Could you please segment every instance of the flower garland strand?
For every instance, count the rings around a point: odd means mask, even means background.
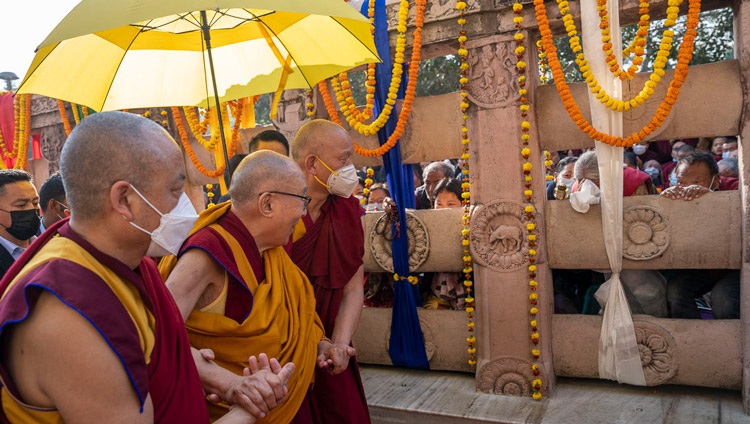
[[[171,109],[179,135],[180,142],[196,169],[202,174],[210,178],[217,178],[223,175],[226,165],[226,164],[219,167],[214,171],[210,171],[201,164],[190,144],[186,130],[180,112],[180,108],[172,107]],[[234,145],[227,149],[231,151],[233,156]]]
[[[623,58],[627,58],[634,53],[634,57],[632,66],[639,68],[643,61],[643,57],[645,53],[645,48],[650,27],[650,14],[649,16],[650,5],[649,0],[642,0],[639,4],[639,13],[640,17],[638,25],[638,29],[634,38],[628,46],[623,50],[622,54]]]
[[[473,295],[473,261],[470,250],[470,223],[471,189],[469,164],[470,154],[470,142],[468,124],[468,110],[470,106],[467,91],[469,64],[467,60],[468,54],[466,43],[468,39],[465,27],[466,22],[465,11],[467,4],[465,0],[457,0],[455,7],[458,12],[458,18],[459,34],[458,39],[459,47],[457,52],[461,63],[459,80],[460,100],[459,108],[462,114],[461,134],[462,152],[462,191],[461,198],[463,210],[462,221],[462,254],[464,279],[463,283],[467,294],[465,311],[467,316],[467,330],[469,334],[466,338],[468,357],[467,361],[470,366],[477,366],[477,349],[476,338],[474,334],[475,324],[474,320],[476,309],[475,299]]]
[[[325,108],[329,116],[329,119],[340,126],[343,126],[341,121],[338,115],[338,112],[333,104],[333,100],[327,85],[326,80],[318,82],[318,88],[322,98],[323,98]]]
[[[563,71],[557,55],[549,22],[543,0],[534,0],[536,12],[536,17],[557,90],[560,95],[566,110],[579,129],[594,139],[610,145],[621,147],[629,147],[638,142],[647,139],[648,135],[660,127],[668,116],[673,106],[679,97],[680,89],[687,77],[689,63],[692,58],[697,27],[699,22],[701,0],[689,0],[687,28],[680,47],[678,57],[678,62],[665,97],[648,123],[638,131],[624,138],[603,133],[592,127],[583,115],[575,101],[565,80]]]
[[[396,127],[385,143],[376,149],[366,149],[354,143],[355,153],[367,157],[378,157],[385,154],[396,145],[403,133],[410,114],[415,95],[419,72],[419,65],[421,61],[422,35],[422,29],[424,25],[424,19],[426,0],[416,0],[416,9],[415,28],[413,35],[412,55],[408,70],[409,80]],[[393,108],[400,83],[400,75],[402,71],[397,72],[395,64],[393,73],[399,75],[399,83],[394,87],[395,76],[392,76],[388,97],[384,109]],[[335,78],[330,81],[339,99],[338,83]],[[397,48],[396,61],[403,60],[403,49],[400,60]],[[406,3],[405,13],[408,14],[408,0],[401,0]],[[330,92],[325,91],[330,98]],[[347,113],[342,111],[347,118]],[[329,116],[335,116],[329,112]]]
[[[63,100],[57,100],[58,109],[60,114],[66,136],[69,136],[72,130],[71,125],[66,112],[64,102]]]
[[[650,76],[639,93],[630,100],[622,100],[611,97],[601,86],[595,77],[582,50],[574,21],[570,11],[568,1],[564,0],[556,0],[566,29],[569,35],[569,44],[576,57],[575,61],[589,86],[592,93],[596,94],[596,98],[609,109],[620,112],[633,109],[645,103],[654,92],[654,89],[665,73],[664,69],[670,54],[674,33],[669,27],[673,26],[679,14],[679,7],[672,4],[681,4],[682,0],[669,0],[667,11],[667,18],[664,23],[665,27],[657,56],[654,63],[654,69]],[[622,72],[611,48],[608,18],[604,21],[607,16],[606,0],[597,0],[602,18],[600,25],[602,29],[602,39],[607,56],[607,64],[611,72],[619,76],[618,71]],[[692,48],[690,54],[692,58]]]
[[[553,167],[554,163],[551,159],[551,154],[549,151],[545,150],[543,152],[545,159],[544,163],[545,165],[545,180],[548,181],[552,181],[554,178],[554,171]]]
[[[538,347],[540,340],[538,329],[537,316],[539,312],[538,305],[539,297],[537,291],[538,284],[535,280],[536,276],[536,249],[537,243],[535,209],[533,200],[532,179],[531,173],[533,166],[529,159],[531,154],[529,133],[531,124],[528,119],[529,106],[526,87],[526,64],[523,60],[526,49],[524,45],[524,35],[522,31],[523,15],[522,17],[523,6],[520,0],[515,0],[513,7],[515,15],[514,20],[516,31],[514,37],[517,46],[515,50],[517,59],[516,66],[518,75],[520,102],[520,108],[522,120],[521,127],[521,138],[522,144],[521,155],[523,159],[522,170],[524,181],[524,199],[526,204],[524,208],[526,224],[526,236],[528,241],[529,271],[529,285],[531,293],[529,295],[529,314],[531,351],[532,357],[531,366],[534,377],[531,384],[532,388],[532,399],[537,400],[542,399],[542,381],[539,370],[538,361],[541,353]],[[547,161],[551,162],[547,152],[545,163],[548,167]]]
[[[313,90],[310,88],[306,90],[306,114],[308,118],[314,118],[315,114],[315,110],[313,100]]]
[[[606,57],[605,60],[614,76],[623,81],[626,79],[632,80],[635,76],[643,61],[644,48],[637,49],[638,44],[645,46],[646,42],[646,38],[650,24],[649,8],[650,4],[646,2],[639,3],[640,8],[639,11],[640,15],[639,28],[633,41],[627,48],[623,50],[622,58],[627,58],[630,52],[636,53],[632,64],[626,72],[621,69],[612,47],[610,32],[609,15],[607,8],[607,0],[597,0],[597,9],[599,10],[602,47]],[[645,34],[642,30],[645,25],[646,29]]]
[[[366,171],[366,176],[365,183],[363,189],[363,193],[364,195],[362,199],[360,199],[360,205],[365,206],[368,201],[368,196],[370,192],[370,188],[373,184],[374,168],[368,167]]]
[[[0,151],[4,158],[14,159],[14,169],[25,169],[28,161],[28,140],[30,136],[29,132],[31,125],[31,107],[32,99],[31,94],[21,94],[15,96],[14,103],[14,122],[15,126],[14,137],[12,141],[13,150],[8,152],[5,142],[7,142],[0,131]],[[0,169],[8,169],[5,165],[4,161],[0,161]]]
[[[73,113],[74,119],[76,126],[79,124],[82,118],[80,115],[78,108],[78,104],[77,106],[76,104],[71,102],[71,108]]]
[[[548,70],[549,70],[547,58],[547,54],[545,50],[541,39],[537,40],[536,44],[538,51],[539,80],[541,84],[546,84],[549,79],[547,75]]]
[[[213,199],[215,197],[215,193],[213,191],[214,185],[209,183],[205,185],[207,199],[208,199],[207,207],[211,207],[215,206]]]

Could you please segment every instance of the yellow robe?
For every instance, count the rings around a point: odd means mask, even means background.
[[[190,235],[206,227],[212,228],[227,242],[244,282],[253,295],[253,309],[242,324],[225,316],[193,309],[186,322],[191,345],[199,349],[208,348],[214,350],[218,364],[236,374],[241,375],[250,355],[265,353],[270,357],[276,357],[282,365],[292,361],[297,368],[289,381],[287,400],[269,413],[260,423],[287,423],[292,420],[303,401],[314,376],[318,344],[324,335],[323,327],[315,310],[315,299],[312,287],[306,276],[294,263],[282,247],[273,248],[262,253],[266,280],[258,282],[249,262],[236,238],[216,222],[221,217],[229,211],[232,202],[226,202],[205,210],[200,216]],[[178,260],[172,256],[163,260],[159,268],[165,280]],[[209,411],[213,421],[228,411],[226,406],[220,409],[209,404]]]

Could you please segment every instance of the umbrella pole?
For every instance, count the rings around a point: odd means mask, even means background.
[[[217,114],[225,164],[225,169],[227,169],[229,162],[228,152],[223,123],[222,114],[215,75],[210,40],[210,28],[207,21],[206,11],[202,10],[201,12],[201,27],[206,45],[212,84],[214,92],[215,102],[215,106],[217,109]],[[228,172],[224,172],[224,177],[226,186],[228,189],[230,182],[230,177]]]

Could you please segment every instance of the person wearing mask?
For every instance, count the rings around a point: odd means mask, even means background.
[[[415,190],[416,202],[416,209],[432,209],[433,207],[435,197],[434,192],[435,187],[439,181],[445,178],[454,178],[454,168],[444,162],[432,162],[424,167],[423,176],[424,184]]]
[[[650,160],[658,160],[659,154],[655,151],[650,149],[650,143],[647,141],[642,141],[632,146],[632,151],[638,158],[642,164]]]
[[[575,183],[574,172],[575,162],[579,159],[574,156],[567,156],[559,161],[556,168],[554,179],[547,184],[547,200],[563,200],[568,198],[574,183]]]
[[[726,158],[737,157],[732,155],[734,151],[736,156],[736,152],[738,149],[738,141],[736,137],[731,136],[727,137],[724,137],[724,141],[722,145],[722,159],[728,159]]]
[[[654,160],[650,160],[645,162],[643,166],[643,171],[648,174],[651,178],[653,184],[657,191],[660,191],[663,187],[663,177],[662,168],[658,161]]]
[[[358,200],[351,195],[357,183],[357,174],[353,163],[354,147],[350,135],[340,126],[327,120],[317,119],[305,123],[298,131],[292,143],[292,157],[303,171],[311,200],[306,213],[296,226],[292,239],[291,258],[307,276],[315,289],[316,310],[323,324],[326,336],[331,339],[334,347],[343,348],[350,346],[361,316],[364,299],[364,232],[361,221],[362,209]],[[351,355],[347,368],[335,375],[325,370],[317,368],[311,399],[314,421],[322,423],[370,423],[370,418],[357,362],[353,350],[344,350]]]
[[[387,184],[383,183],[375,183],[370,187],[370,191],[367,196],[367,203],[365,206],[365,211],[384,211],[383,202],[386,198],[391,197]]]
[[[39,214],[39,197],[36,189],[31,181],[31,176],[28,172],[21,170],[6,169],[0,171],[0,246],[0,276],[4,275],[13,263],[29,246],[39,231],[41,222]]]

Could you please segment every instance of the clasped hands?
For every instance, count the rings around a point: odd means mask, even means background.
[[[335,375],[340,373],[346,370],[349,363],[349,359],[355,355],[356,351],[355,349],[347,344],[339,343],[333,343],[325,339],[319,342],[318,349],[318,355],[317,359],[318,367],[327,369],[330,374]]]
[[[682,199],[688,201],[698,198],[704,194],[709,192],[710,190],[704,186],[698,185],[689,185],[685,186],[677,185],[668,188],[661,192],[661,196],[671,199]]]
[[[225,402],[235,407],[241,407],[257,419],[263,418],[274,408],[285,401],[288,392],[287,383],[295,370],[295,366],[291,361],[282,367],[276,358],[269,359],[265,353],[260,353],[258,357],[250,356],[248,362],[248,367],[243,370],[243,376],[235,376],[228,389],[223,395],[215,394],[208,394],[207,399],[214,403]],[[208,361],[214,361],[213,351],[206,349],[201,349],[201,356]]]

